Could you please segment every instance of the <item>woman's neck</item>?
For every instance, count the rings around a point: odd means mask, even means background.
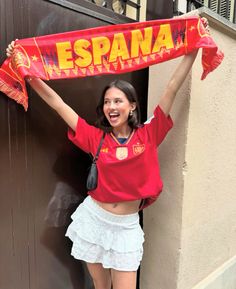
[[[130,135],[132,131],[132,129],[128,126],[127,128],[117,129],[118,128],[113,128],[113,131],[112,131],[116,138],[128,138]]]

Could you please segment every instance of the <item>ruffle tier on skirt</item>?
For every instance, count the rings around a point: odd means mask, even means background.
[[[68,228],[66,234],[71,240],[73,244],[71,253],[74,258],[85,261],[89,263],[101,263],[104,268],[111,268],[122,271],[135,271],[138,269],[143,253],[144,234],[139,224],[139,218],[138,213],[129,215],[115,215],[103,209],[89,196],[85,200],[76,210],[71,217],[73,221]]]

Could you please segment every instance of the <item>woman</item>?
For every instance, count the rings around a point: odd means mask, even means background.
[[[154,113],[154,117],[147,123],[143,125],[139,125],[139,107],[135,91],[131,84],[119,80],[112,83],[106,87],[98,106],[97,110],[99,118],[98,123],[102,129],[87,124],[71,107],[66,104],[58,94],[39,78],[28,78],[27,81],[43,100],[61,116],[70,128],[69,139],[82,149],[95,155],[104,129],[106,132],[97,163],[98,169],[98,185],[96,189],[88,193],[88,197],[77,209],[72,216],[73,221],[69,227],[66,234],[73,241],[72,254],[75,258],[85,261],[94,283],[96,289],[119,289],[127,288],[136,289],[136,274],[142,258],[143,248],[143,232],[140,227],[138,211],[154,202],[162,189],[162,182],[160,176],[156,149],[172,126],[172,121],[169,114],[173,104],[176,94],[191,68],[198,52],[194,52],[184,57],[173,74],[164,92]],[[12,56],[14,41],[7,47],[7,56]]]

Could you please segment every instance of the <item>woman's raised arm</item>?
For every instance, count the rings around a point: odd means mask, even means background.
[[[198,51],[199,50],[196,50],[191,53],[187,55],[184,56],[184,57],[173,74],[165,90],[160,99],[160,100],[159,104],[165,114],[167,115],[169,114],[173,104],[176,95],[181,86],[189,72],[196,58]],[[206,30],[209,32],[209,24],[207,18],[203,17],[201,19]]]
[[[60,115],[68,125],[71,129],[75,131],[78,119],[78,115],[71,107],[67,105],[57,93],[49,86],[43,81],[39,78],[36,78],[26,77],[26,79],[30,85],[44,101]],[[15,43],[13,40],[8,46],[6,50],[6,53],[9,58],[12,55]]]
[[[159,104],[161,108],[166,115],[169,115],[171,109],[176,95],[181,86],[189,72],[194,62],[197,55],[198,49],[190,54],[184,56],[183,60],[182,60],[173,74],[165,90],[160,99]]]
[[[78,119],[78,114],[68,105],[67,105],[57,93],[43,81],[39,78],[27,78],[27,80],[30,85],[44,101],[60,115],[68,125],[71,129],[75,131]]]

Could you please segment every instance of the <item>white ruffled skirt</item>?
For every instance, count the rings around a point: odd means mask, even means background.
[[[73,243],[71,254],[74,258],[90,263],[101,263],[104,268],[112,268],[121,271],[136,271],[140,264],[142,258],[143,252],[144,233],[140,226],[138,213],[127,215],[117,215],[109,212],[100,207],[89,195],[78,207],[71,217],[73,221],[69,226],[65,235],[70,238]]]

